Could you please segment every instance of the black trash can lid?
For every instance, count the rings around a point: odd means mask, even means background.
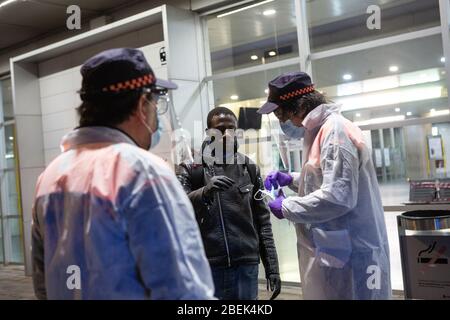
[[[439,230],[450,229],[450,211],[438,210],[417,210],[403,213],[397,217],[398,225],[399,228],[403,228],[407,230],[419,230],[423,231],[432,230]]]

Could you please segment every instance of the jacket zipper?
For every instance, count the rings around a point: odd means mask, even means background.
[[[224,236],[224,240],[227,254],[228,267],[231,267],[231,262],[229,249],[225,226],[224,221],[222,209],[219,192],[217,192],[218,205],[219,209],[219,213],[221,221],[222,231]],[[215,176],[215,172],[214,168],[211,168],[211,172],[213,176]]]

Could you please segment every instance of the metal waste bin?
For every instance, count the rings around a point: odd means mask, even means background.
[[[397,218],[400,244],[401,260],[402,265],[405,299],[417,299],[450,300],[450,211],[412,211],[401,214]]]

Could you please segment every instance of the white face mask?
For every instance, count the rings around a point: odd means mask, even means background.
[[[256,192],[254,196],[254,200],[260,201],[266,198],[270,198],[271,200],[275,200],[277,196],[278,196],[281,189],[280,187],[276,188],[277,189],[271,188],[273,189],[269,191],[264,189],[261,189]],[[256,196],[259,194],[260,194],[260,196]]]

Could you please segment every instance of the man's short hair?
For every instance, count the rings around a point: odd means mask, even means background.
[[[215,108],[211,110],[208,114],[207,119],[207,126],[208,130],[211,126],[211,123],[214,117],[217,116],[223,115],[230,116],[234,117],[236,120],[237,122],[237,118],[236,116],[230,109],[223,107],[215,107]]]

